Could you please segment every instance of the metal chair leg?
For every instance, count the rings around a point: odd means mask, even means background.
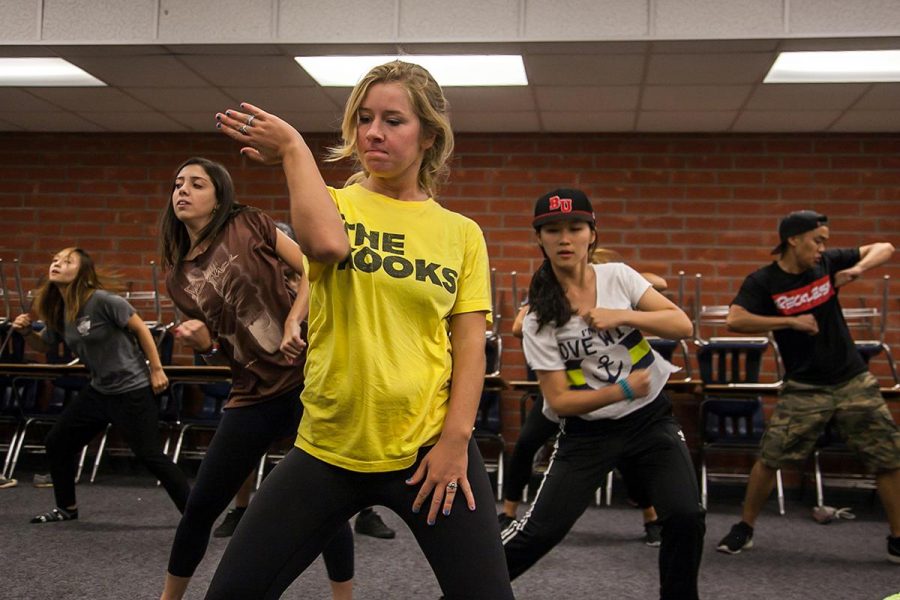
[[[778,498],[779,513],[781,516],[785,516],[785,502],[783,482],[781,468],[776,471],[777,498]]]
[[[88,445],[84,445],[79,456],[78,466],[75,477],[75,484],[79,484],[87,454]]]
[[[264,453],[260,460],[259,466],[257,471],[257,475],[255,485],[255,490],[258,490],[261,484],[263,478],[265,465],[267,459],[268,453]]]
[[[95,459],[90,479],[90,483],[94,483],[107,442],[108,435],[111,425],[107,425],[106,429],[101,439]]]
[[[612,470],[607,474],[606,483],[605,494],[605,498],[606,506],[611,506],[612,495],[613,481],[613,472]]]

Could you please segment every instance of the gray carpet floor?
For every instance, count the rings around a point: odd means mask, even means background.
[[[31,473],[19,472],[19,487],[0,490],[0,534],[4,543],[0,571],[0,599],[157,599],[179,514],[149,476],[132,473],[102,473],[96,484],[83,483],[77,487],[81,516],[76,522],[31,525],[28,518],[53,506],[52,490],[31,487]],[[760,598],[835,600],[880,600],[900,591],[900,566],[886,561],[886,525],[880,504],[866,492],[844,493],[840,504],[853,506],[857,519],[820,526],[810,518],[810,500],[789,501],[787,517],[778,516],[773,502],[759,520],[754,548],[734,557],[718,553],[714,547],[739,514],[739,493],[736,489],[710,506],[704,559],[700,579],[701,594],[706,599],[737,600]],[[640,512],[617,500],[612,507],[589,508],[564,542],[513,584],[518,600],[581,599],[645,599],[658,597],[657,550],[643,545]],[[395,515],[381,509],[385,522],[398,529],[398,538],[389,541],[356,536],[356,597],[360,599],[437,599],[441,594],[427,563],[409,533]],[[330,594],[321,558],[294,583],[284,598],[330,598]],[[213,539],[186,597],[201,599],[228,540]]]

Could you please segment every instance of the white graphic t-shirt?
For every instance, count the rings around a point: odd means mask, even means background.
[[[627,378],[633,369],[649,369],[651,382],[649,394],[630,401],[621,401],[579,416],[584,420],[615,419],[621,418],[652,402],[663,388],[670,374],[679,369],[655,352],[639,330],[625,326],[612,329],[597,330],[588,326],[581,316],[575,315],[561,327],[546,324],[539,332],[536,314],[529,312],[524,321],[524,335],[523,346],[527,362],[536,371],[565,371],[571,389],[599,389]],[[635,309],[637,304],[650,285],[641,275],[623,263],[592,264],[596,274],[597,306],[610,309]],[[545,401],[543,410],[545,417],[558,422],[560,418]]]

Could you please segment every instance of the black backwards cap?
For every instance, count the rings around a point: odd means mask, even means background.
[[[791,237],[802,234],[820,227],[828,222],[828,217],[812,210],[803,210],[792,212],[781,220],[779,226],[779,230],[780,243],[772,250],[771,254],[782,254],[787,245],[787,240]]]

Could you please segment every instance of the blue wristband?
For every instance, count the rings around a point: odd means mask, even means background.
[[[634,393],[632,389],[626,380],[621,379],[616,382],[621,388],[625,396],[625,400],[630,401],[635,399]]]

